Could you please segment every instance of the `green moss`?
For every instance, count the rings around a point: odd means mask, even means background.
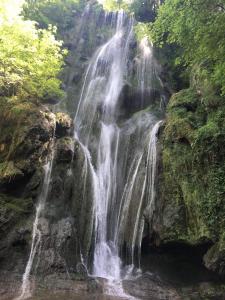
[[[14,225],[23,220],[24,220],[24,216],[29,213],[32,210],[33,206],[33,202],[31,198],[17,198],[4,194],[0,194],[0,232],[5,232]]]
[[[23,176],[23,173],[19,169],[15,167],[14,163],[12,161],[6,162],[0,163],[0,183],[1,181],[1,180],[5,180],[9,181],[14,178],[19,176]]]
[[[176,236],[177,239],[183,239],[191,243],[197,242],[204,238],[214,240],[218,240],[224,232],[225,224],[225,204],[224,200],[225,192],[225,150],[224,146],[225,138],[225,129],[224,125],[225,113],[225,104],[217,100],[218,107],[213,106],[209,107],[209,101],[200,95],[193,89],[188,89],[174,95],[171,99],[168,109],[168,113],[163,138],[162,136],[163,148],[163,186],[162,196],[167,206],[182,208],[183,214],[179,217],[175,216],[173,226],[168,227],[164,236]]]

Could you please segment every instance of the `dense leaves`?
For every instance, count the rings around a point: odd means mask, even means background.
[[[64,96],[60,88],[60,81],[57,77],[63,64],[63,52],[61,49],[62,43],[56,40],[54,36],[55,28],[52,27],[47,30],[36,30],[34,22],[24,20],[19,15],[21,1],[7,0],[0,3],[0,90],[0,96],[11,97],[15,96],[19,98],[37,100],[56,100]],[[15,5],[14,9],[11,8]]]
[[[143,1],[137,0],[102,0],[103,5],[105,9],[111,11],[115,11],[120,9],[124,9],[128,12],[133,13],[135,14],[135,18],[139,21],[150,21],[154,20],[155,16],[155,12],[158,5],[163,1],[159,0],[141,0]]]
[[[60,33],[65,30],[71,27],[77,12],[82,12],[87,2],[86,0],[26,0],[23,6],[23,14],[26,19],[35,20],[41,28],[48,28],[48,24],[52,24],[53,26],[57,26],[58,30]]]
[[[121,9],[129,10],[127,9],[129,9],[129,5],[127,1],[119,0],[106,0],[102,1],[99,1],[103,4],[104,8],[105,9],[111,11],[115,11]]]
[[[224,37],[225,27],[225,0],[166,0],[159,10],[157,19],[152,27],[152,36],[156,43],[161,46],[166,44],[176,45],[182,49],[182,53],[176,56],[176,63],[185,65],[190,67],[195,80],[199,83],[205,85],[211,85],[214,91],[219,94],[225,95],[225,62],[224,58],[225,52],[225,41]]]

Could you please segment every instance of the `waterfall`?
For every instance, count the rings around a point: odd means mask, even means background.
[[[143,107],[144,103],[145,91],[147,90],[149,93],[149,90],[152,85],[153,76],[155,75],[154,63],[153,58],[152,44],[150,44],[147,37],[144,37],[140,42],[139,46],[140,56],[140,60],[138,64],[137,75],[138,73],[138,84],[141,91],[141,106]]]
[[[95,199],[95,228],[96,234],[95,241],[94,264],[93,271],[94,275],[107,278],[120,278],[120,260],[115,246],[112,242],[108,243],[107,236],[107,219],[109,207],[113,204],[111,202],[115,197],[117,166],[117,159],[119,136],[119,129],[116,123],[116,118],[117,102],[123,86],[123,80],[126,73],[127,58],[129,47],[129,43],[132,36],[133,24],[133,19],[128,19],[124,12],[121,11],[116,14],[116,32],[110,40],[98,50],[90,64],[87,71],[79,105],[75,119],[75,127],[76,133],[81,143],[89,149],[92,149],[93,138],[89,139],[93,130],[99,130],[99,135],[96,142],[97,146],[95,150],[97,152],[96,167],[95,172],[98,179],[94,181]],[[127,21],[128,25],[124,26]]]
[[[144,104],[146,98],[151,97],[151,93],[154,92],[155,89],[160,88],[158,89],[163,88],[163,84],[158,74],[159,74],[159,66],[154,57],[153,49],[153,45],[151,41],[145,36],[141,40],[138,47],[139,55],[137,65],[137,70],[138,88],[140,89],[141,97],[141,107],[143,108],[145,104],[145,102]],[[163,98],[164,97],[162,93],[161,98]],[[163,101],[163,99],[160,100]]]
[[[157,156],[157,135],[160,125],[163,121],[158,121],[153,127],[150,133],[149,137],[149,141],[147,155],[147,160],[145,170],[145,174],[144,179],[139,206],[137,211],[137,215],[133,232],[132,243],[132,254],[131,252],[132,260],[132,266],[134,263],[134,254],[135,242],[137,238],[139,232],[138,243],[139,257],[138,256],[140,266],[140,254],[142,235],[143,235],[144,223],[143,216],[141,219],[141,211],[143,204],[144,196],[147,195],[147,200],[146,211],[150,218],[152,217],[154,207],[155,195],[155,180],[156,176]],[[140,230],[138,233],[138,226],[140,222]]]
[[[41,241],[42,234],[40,226],[40,220],[41,214],[45,208],[45,204],[47,199],[51,177],[52,170],[53,160],[54,155],[52,155],[51,159],[44,167],[44,179],[41,193],[37,204],[35,218],[33,223],[32,234],[32,239],[31,248],[27,264],[23,276],[20,295],[14,300],[21,300],[30,298],[32,295],[32,290],[30,278],[31,273],[35,257],[40,253]]]
[[[143,105],[139,105],[141,110],[128,119],[120,120],[120,96],[125,82],[128,78],[128,68],[130,44],[133,38],[133,18],[127,16],[122,10],[118,12],[111,14],[114,27],[114,34],[106,43],[97,50],[90,62],[86,72],[78,106],[74,121],[75,127],[74,135],[80,144],[85,156],[85,162],[91,171],[94,209],[94,245],[93,264],[91,272],[93,276],[106,278],[110,282],[106,293],[126,297],[122,290],[121,280],[125,278],[120,255],[120,248],[125,244],[130,248],[131,264],[134,264],[135,247],[140,253],[142,235],[144,228],[144,209],[150,217],[154,205],[155,197],[155,184],[157,149],[157,133],[161,122],[150,109],[141,112]],[[144,98],[144,91],[161,85],[153,55],[152,45],[145,38],[140,44],[140,63],[138,67],[138,76],[141,93],[140,103]],[[109,17],[108,13],[105,18]]]
[[[136,89],[140,91],[138,109],[131,115],[123,115],[123,88],[130,83],[129,70],[131,47],[132,41],[134,40],[133,29],[134,22],[133,17],[128,17],[122,10],[118,12],[105,14],[105,22],[111,25],[113,32],[111,38],[95,52],[87,68],[74,121],[74,139],[77,140],[83,153],[83,167],[81,171],[82,190],[80,202],[91,203],[89,223],[84,231],[92,241],[92,258],[88,257],[88,246],[82,252],[82,241],[80,247],[81,263],[87,267],[90,276],[106,278],[106,294],[120,296],[126,299],[134,299],[123,291],[123,280],[129,278],[135,268],[137,258],[140,266],[140,255],[145,223],[150,222],[154,209],[156,198],[155,188],[157,171],[157,134],[161,124],[160,115],[160,100],[164,96],[160,91],[162,84],[158,72],[158,67],[153,54],[153,46],[145,37],[139,45],[137,72],[138,85]],[[31,295],[31,274],[35,259],[39,260],[41,243],[43,238],[40,219],[46,205],[51,177],[54,153],[52,158],[45,168],[44,182],[37,206],[33,226],[31,250],[23,277],[20,296],[16,300],[28,299]],[[124,266],[122,249],[126,249],[128,266]],[[153,90],[158,92],[161,96],[153,98]],[[90,268],[88,264],[91,259],[93,263]],[[88,6],[84,13],[88,13]],[[70,173],[74,172],[71,166]]]

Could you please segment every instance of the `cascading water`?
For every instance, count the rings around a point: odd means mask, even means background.
[[[123,280],[122,263],[119,253],[120,247],[126,244],[130,250],[131,259],[130,263],[134,265],[134,254],[136,246],[140,250],[141,243],[144,226],[144,209],[150,215],[153,205],[155,196],[156,152],[157,132],[161,123],[150,110],[141,111],[143,106],[140,98],[140,111],[128,120],[120,120],[120,97],[127,75],[129,50],[133,35],[133,19],[126,16],[122,10],[117,13],[112,14],[112,24],[115,24],[115,32],[111,39],[96,52],[89,65],[86,74],[80,100],[74,121],[75,125],[75,137],[79,142],[91,171],[95,220],[94,244],[93,246],[94,252],[92,272],[94,276],[106,278],[110,282],[117,282],[116,290],[111,283],[107,293],[124,296],[122,285],[117,283]],[[144,91],[150,89],[154,84],[160,86],[160,81],[153,60],[152,47],[145,38],[140,47],[139,83],[144,96]]]
[[[149,40],[147,37],[143,37],[139,44],[139,56],[137,64],[137,70],[138,88],[140,89],[141,97],[141,107],[143,108],[145,105],[144,101],[153,95],[151,94],[155,92],[153,91],[156,89],[164,88],[161,80],[158,74],[159,72],[159,66],[156,61],[154,57],[153,48],[153,44]],[[161,98],[165,98],[164,97],[164,96],[162,93]],[[165,100],[161,99],[161,102]]]
[[[55,155],[52,155],[51,160],[45,165],[44,170],[44,178],[42,190],[40,195],[36,209],[36,213],[33,225],[32,232],[32,239],[31,248],[27,264],[23,276],[21,290],[20,295],[14,300],[22,300],[30,298],[32,295],[32,288],[31,284],[30,277],[34,262],[35,257],[40,253],[41,242],[42,234],[40,226],[40,218],[43,211],[44,210],[46,201],[48,194],[51,177],[53,161],[53,156]]]
[[[94,227],[94,233],[88,232],[92,236],[93,264],[89,272],[93,276],[107,278],[106,293],[132,299],[123,291],[122,280],[128,278],[133,271],[136,257],[140,258],[140,251],[146,218],[150,219],[154,210],[155,196],[155,180],[157,168],[157,135],[161,122],[153,111],[159,109],[160,98],[152,99],[152,90],[160,90],[162,84],[158,75],[157,66],[153,54],[153,48],[146,38],[141,41],[139,48],[137,74],[138,84],[136,88],[140,91],[138,107],[133,115],[124,115],[124,109],[121,97],[124,87],[129,81],[130,46],[133,39],[133,18],[126,15],[123,11],[106,15],[105,20],[107,24],[111,23],[114,34],[94,55],[87,69],[80,99],[74,121],[75,129],[74,137],[79,143],[84,156],[84,162],[82,171],[83,199],[91,193],[86,193],[89,187],[91,177],[92,194],[93,208],[90,209],[92,215],[89,220],[91,224],[88,228]],[[51,178],[53,158],[46,166],[43,186],[36,210],[36,215],[33,225],[31,251],[23,277],[20,296],[16,300],[28,299],[32,295],[31,274],[36,259],[38,263],[43,235],[40,221],[45,208]],[[122,247],[127,249],[129,267],[123,268],[121,251]],[[87,251],[83,251],[81,244],[81,263],[88,265]],[[71,175],[73,171],[71,167]]]
[[[95,142],[97,146],[95,150],[96,154],[96,172],[97,180],[94,181],[95,198],[95,208],[96,214],[95,225],[96,231],[93,274],[97,276],[108,278],[120,278],[120,260],[115,246],[112,242],[108,244],[107,229],[108,222],[107,218],[109,209],[115,196],[117,165],[117,153],[119,134],[119,129],[116,123],[117,102],[123,86],[123,79],[126,72],[127,60],[127,56],[129,48],[129,42],[132,36],[133,20],[126,17],[125,13],[122,11],[117,14],[116,31],[113,37],[104,45],[98,50],[87,71],[86,78],[83,89],[79,106],[75,119],[75,124],[76,132],[82,144],[85,145],[92,153],[94,144],[92,133],[94,129],[100,131]],[[128,26],[123,26],[126,21]]]
[[[147,37],[144,37],[140,42],[139,47],[140,55],[140,59],[138,65],[137,71],[138,75],[138,84],[141,91],[141,106],[143,107],[144,102],[145,92],[146,89],[150,89],[152,86],[152,82],[155,74],[154,73],[155,69],[153,63],[154,65],[153,56],[152,45],[150,45]]]

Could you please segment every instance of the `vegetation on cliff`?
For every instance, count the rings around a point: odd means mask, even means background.
[[[208,0],[203,1],[199,0],[192,1],[186,0],[166,0],[164,4],[160,6],[156,20],[152,26],[151,35],[154,41],[160,46],[167,44],[176,45],[175,64],[183,64],[191,75],[193,85],[197,80],[198,87],[206,88],[210,86],[217,95],[225,95],[225,63],[224,59],[225,47],[224,30],[225,32],[225,4],[224,0],[218,0],[214,1]]]
[[[77,12],[82,13],[87,2],[86,0],[80,1],[82,0],[50,0],[52,1],[44,0],[37,0],[39,1],[31,0],[26,0],[23,6],[23,11],[22,13],[26,19],[34,20],[38,23],[38,27],[47,29],[50,24],[57,27],[59,34],[62,34],[63,31],[70,29],[73,25],[75,16]]]
[[[63,65],[63,58],[65,53],[62,49],[62,42],[55,40],[55,27],[50,27],[47,29],[36,29],[35,23],[31,21],[23,19],[20,15],[22,1],[16,1],[12,0],[8,1],[2,0],[0,6],[0,33],[1,37],[0,42],[0,94],[1,100],[14,97],[18,99],[23,99],[39,101],[56,101],[62,98],[64,94],[60,87],[61,82],[58,78],[59,73]]]
[[[224,153],[225,129],[224,125],[225,111],[224,101],[225,91],[225,66],[224,62],[225,44],[224,34],[225,14],[225,1],[177,0],[167,0],[159,8],[157,17],[154,23],[148,26],[151,37],[167,58],[174,70],[178,70],[179,76],[189,80],[178,86],[179,92],[172,96],[168,106],[164,132],[161,139],[162,143],[162,178],[160,195],[163,205],[158,233],[163,242],[180,241],[192,244],[215,244],[204,257],[205,265],[210,269],[224,275],[225,248],[224,243],[225,209],[224,200],[225,166]]]

